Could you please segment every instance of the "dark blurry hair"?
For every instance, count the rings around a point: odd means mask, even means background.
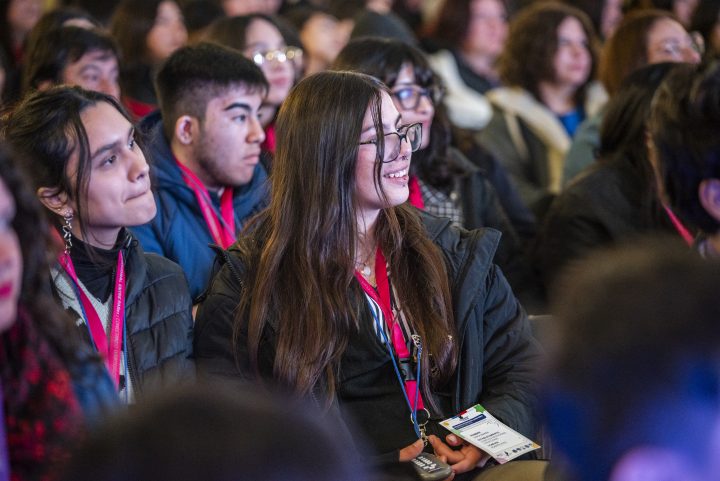
[[[691,458],[704,456],[720,407],[720,372],[717,367],[720,350],[720,297],[716,292],[720,281],[720,263],[704,260],[677,239],[660,241],[657,237],[644,241],[636,240],[620,249],[602,250],[567,271],[555,289],[552,306],[554,320],[547,327],[552,333],[548,338],[549,372],[544,381],[545,420],[560,459],[570,460],[575,475],[569,478],[587,481],[609,480],[612,467],[624,453],[637,446],[657,446],[678,450]],[[668,409],[679,422],[671,422]]]
[[[433,38],[438,41],[440,45],[447,48],[458,49],[462,47],[467,35],[471,18],[471,5],[474,0],[445,0],[439,8],[437,20],[430,30]],[[508,0],[496,0],[503,5],[507,14],[510,14],[510,6]]]
[[[112,35],[116,40],[121,54],[123,69],[133,69],[140,65],[146,65],[151,63],[147,45],[147,35],[154,26],[160,4],[164,1],[170,1],[175,2],[175,0],[122,0],[116,7],[111,20],[110,29]]]
[[[424,54],[417,48],[398,40],[374,38],[354,39],[344,47],[331,67],[332,70],[343,70],[359,72],[376,77],[392,89],[395,84],[398,72],[405,64],[409,64],[413,70],[416,83],[422,87],[440,86],[441,81],[432,71]],[[434,105],[435,111],[430,134],[430,143],[427,148],[413,154],[413,160],[411,168],[425,182],[437,188],[447,189],[452,187],[454,175],[458,173],[459,167],[454,167],[448,153],[450,141],[450,125],[441,102]]]
[[[654,100],[649,126],[665,192],[680,217],[707,233],[716,233],[720,228],[720,223],[706,212],[699,199],[699,186],[704,179],[720,179],[720,138],[717,133],[720,129],[720,63],[714,61],[698,67],[686,65],[673,71],[659,89]]]
[[[87,208],[86,202],[91,170],[90,151],[87,133],[81,118],[82,113],[88,108],[102,102],[108,103],[132,123],[126,112],[113,97],[99,92],[85,90],[79,87],[58,86],[45,91],[37,91],[28,96],[14,108],[7,118],[4,127],[4,138],[23,158],[31,174],[32,187],[36,192],[39,187],[51,188],[67,194],[70,199],[74,199],[77,205],[75,215],[79,221],[83,238],[87,237],[84,230]],[[68,164],[75,154],[78,159],[78,167],[74,174],[76,179],[74,189],[68,174]],[[60,226],[60,217],[55,215],[54,222]]]
[[[717,51],[713,51],[712,41],[713,31],[718,23],[720,15],[720,0],[703,0],[698,2],[691,18],[689,29],[691,31],[696,31],[700,33],[704,41],[705,46],[705,50],[708,55],[717,57],[720,53]]]
[[[181,115],[190,115],[203,121],[208,103],[231,88],[243,87],[249,92],[257,92],[263,96],[267,91],[268,84],[260,68],[236,50],[212,43],[201,43],[180,48],[169,57],[158,73],[155,85],[162,115],[165,134],[168,139],[172,139],[175,123]]]
[[[77,359],[83,350],[80,337],[73,325],[53,296],[50,281],[50,265],[57,250],[58,245],[52,241],[49,224],[44,209],[31,189],[29,179],[21,170],[20,166],[28,164],[28,159],[17,154],[4,142],[0,140],[0,176],[14,200],[16,212],[12,225],[18,239],[22,255],[22,279],[19,302],[19,306],[24,309],[35,324],[46,336],[66,361],[71,362]],[[32,171],[29,164],[27,170]]]
[[[112,419],[87,439],[63,471],[60,481],[143,481],[227,481],[250,480],[277,481],[365,481],[369,478],[352,445],[338,435],[337,426],[310,406],[296,404],[255,393],[249,388],[232,391],[221,384],[172,390]]]
[[[614,33],[604,45],[599,66],[599,78],[608,92],[612,96],[617,92],[624,80],[630,73],[647,64],[648,34],[659,20],[666,19],[677,21],[676,17],[671,13],[666,11],[653,9],[647,10],[634,11],[624,16]]]
[[[75,7],[65,6],[63,7],[55,8],[43,14],[37,23],[30,32],[26,44],[26,53],[33,51],[38,40],[46,36],[50,32],[64,26],[66,22],[77,20],[87,21],[96,28],[101,28],[100,23],[90,14],[81,8]]]
[[[67,66],[81,59],[85,54],[96,51],[105,52],[117,58],[119,53],[112,37],[100,30],[91,30],[83,28],[70,26],[57,28],[36,39],[33,50],[28,50],[23,73],[23,90],[26,94],[29,90],[36,89],[44,82],[48,81],[54,84],[62,83],[62,73]]]
[[[597,40],[592,26],[587,16],[580,10],[563,4],[543,1],[532,5],[520,11],[511,23],[507,42],[499,60],[499,72],[502,80],[506,85],[523,87],[540,100],[539,83],[543,81],[553,81],[556,76],[554,68],[554,57],[558,49],[558,27],[568,17],[578,19],[587,38],[589,52],[591,59],[591,71],[585,84],[578,89],[574,99],[580,104],[584,101],[586,88],[594,77],[597,63],[596,46]]]
[[[220,18],[224,17],[224,12],[218,3],[207,0],[193,0],[183,3],[181,7],[189,37],[195,39],[202,35],[205,29],[215,21]]]
[[[279,30],[281,30],[278,22],[275,18],[261,13],[253,13],[253,14],[231,17],[223,17],[218,19],[209,26],[202,40],[222,45],[243,52],[247,46],[246,41],[246,32],[252,23],[256,20],[263,20],[269,23]]]

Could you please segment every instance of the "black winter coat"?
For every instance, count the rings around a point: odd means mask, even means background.
[[[183,272],[178,265],[159,255],[144,252],[136,240],[129,233],[124,252],[126,275],[125,325],[128,345],[128,368],[136,399],[147,393],[152,392],[181,383],[195,381],[195,367],[192,358],[193,321],[192,316],[192,302],[187,281]]]
[[[532,335],[526,314],[514,296],[499,268],[491,262],[500,237],[499,233],[490,229],[468,231],[451,227],[450,221],[423,214],[428,235],[442,250],[450,276],[450,284],[460,349],[459,363],[452,383],[452,412],[445,413],[448,417],[479,402],[505,423],[527,436],[534,437],[536,428],[534,412],[535,372],[540,350]],[[242,386],[254,378],[242,330],[238,346],[233,346],[233,321],[240,296],[243,262],[236,247],[231,247],[226,256],[226,263],[214,277],[207,297],[197,312],[194,350],[199,375],[215,378]],[[274,332],[264,334],[259,351],[259,370],[265,375],[271,376],[274,353]],[[267,331],[274,331],[272,323]]]

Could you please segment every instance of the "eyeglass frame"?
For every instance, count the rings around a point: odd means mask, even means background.
[[[292,46],[287,46],[276,49],[269,50],[264,52],[259,50],[251,53],[249,57],[256,65],[260,67],[265,64],[273,62],[284,63],[289,61],[293,63],[302,60],[303,54],[303,50],[300,48]]]
[[[422,143],[422,123],[418,122],[402,127],[395,132],[389,132],[383,135],[383,139],[391,135],[395,135],[399,138],[398,147],[398,152],[387,160],[383,158],[379,160],[383,163],[390,163],[397,159],[400,153],[402,142],[407,141],[411,148],[411,152],[416,152]],[[408,137],[410,130],[418,128],[419,140],[415,149],[412,148],[412,144]],[[359,142],[358,145],[374,145],[378,147],[379,138],[375,138],[367,141]],[[404,133],[399,132],[404,128]],[[385,140],[383,140],[384,144],[385,146]]]
[[[442,99],[446,91],[441,86],[433,84],[427,87],[422,87],[415,85],[407,85],[397,89],[398,90],[391,90],[391,96],[397,100],[404,110],[410,110],[415,111],[418,107],[423,96],[427,97],[434,105],[437,105]],[[414,104],[412,107],[407,107],[403,104],[403,100],[397,94],[403,90],[411,90],[419,92]]]

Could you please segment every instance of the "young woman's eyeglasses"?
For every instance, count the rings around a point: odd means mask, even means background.
[[[399,128],[397,132],[391,132],[384,135],[384,155],[382,162],[387,163],[395,160],[399,156],[401,148],[401,141],[406,140],[410,146],[412,153],[418,150],[422,141],[422,123],[415,123],[410,125]],[[378,145],[378,139],[372,139],[367,141],[359,142],[359,145]]]
[[[443,92],[441,88],[437,86],[432,86],[427,88],[423,88],[418,86],[406,86],[392,91],[392,96],[399,102],[403,109],[408,110],[416,110],[420,103],[420,99],[424,96],[430,99],[433,104],[437,104],[442,100]]]
[[[250,57],[256,65],[261,66],[266,63],[275,62],[283,63],[287,61],[298,63],[302,60],[302,50],[299,48],[287,46],[279,49],[267,51],[261,51],[253,52]]]

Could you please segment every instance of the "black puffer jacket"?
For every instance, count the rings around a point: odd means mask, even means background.
[[[126,276],[125,322],[128,346],[128,368],[136,399],[154,391],[183,382],[194,382],[195,370],[192,354],[193,322],[192,315],[192,302],[187,281],[183,272],[178,265],[159,255],[144,252],[135,238],[129,232],[125,241],[124,253]]]
[[[453,385],[452,399],[453,415],[479,402],[505,423],[527,436],[534,436],[536,428],[534,413],[535,370],[540,352],[537,342],[533,338],[526,314],[514,296],[499,268],[491,262],[500,237],[495,230],[464,231],[450,226],[450,221],[422,214],[429,235],[442,250],[447,263],[460,348],[460,358]],[[233,345],[233,320],[241,293],[240,279],[243,262],[236,248],[231,248],[227,256],[227,262],[213,279],[210,290],[197,315],[194,350],[199,375],[222,378],[226,382],[242,384],[253,379],[246,347],[241,341],[235,349]],[[274,333],[268,332],[262,339],[268,345],[260,346],[259,368],[263,374],[272,375]]]

